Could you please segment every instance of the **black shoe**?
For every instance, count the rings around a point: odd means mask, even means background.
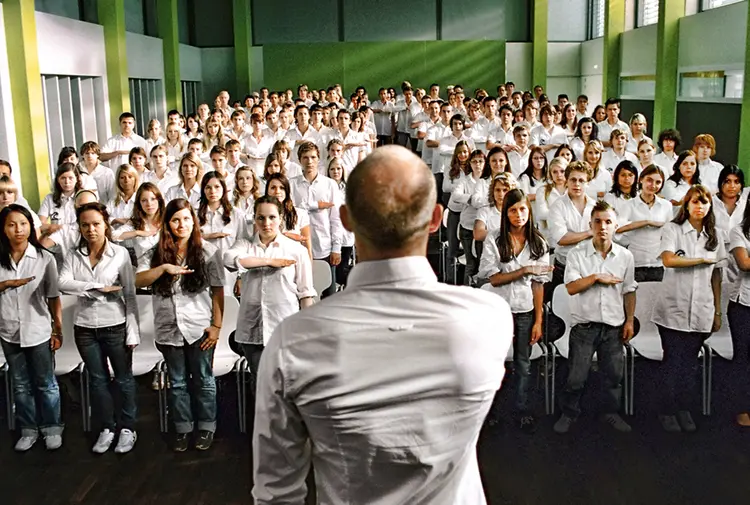
[[[175,452],[184,452],[187,450],[189,441],[189,433],[178,433],[175,437],[174,444],[174,448],[173,446]]]
[[[211,447],[214,437],[214,433],[206,430],[199,430],[198,437],[195,445],[195,449],[203,451],[207,450]]]
[[[530,415],[526,415],[520,418],[520,428],[522,432],[529,434],[533,434],[537,429],[536,422],[534,417]]]

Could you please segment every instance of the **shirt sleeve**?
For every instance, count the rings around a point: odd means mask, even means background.
[[[248,270],[240,265],[240,260],[248,256],[249,247],[250,245],[249,241],[238,237],[233,246],[223,253],[222,258],[224,267],[232,271],[237,271],[240,275]]]
[[[139,273],[147,271],[151,269],[151,263],[154,251],[154,248],[151,248],[143,253],[138,259],[137,270],[136,268],[136,273]]]
[[[564,278],[564,284],[567,284],[583,278],[580,262],[580,258],[582,251],[581,249],[572,249],[567,257]]]
[[[332,253],[340,254],[342,246],[344,229],[341,222],[339,209],[342,203],[341,194],[334,182],[333,196],[332,200],[333,206],[330,210],[329,221],[330,219],[330,229],[331,237]]]
[[[532,264],[539,265],[550,265],[550,261],[549,252],[546,252],[543,256],[536,260],[532,262]],[[532,280],[542,284],[546,283],[551,282],[551,274],[543,274],[545,275],[533,276]]]
[[[499,272],[500,272],[500,261],[499,252],[495,240],[497,235],[493,232],[490,232],[487,236],[483,243],[483,248],[478,271],[478,277],[482,279],[486,279]]]
[[[123,249],[121,265],[119,271],[119,280],[122,287],[122,293],[125,305],[126,313],[126,345],[136,345],[140,344],[139,316],[135,285],[135,277],[133,268],[128,252]]]
[[[218,249],[214,247],[206,266],[207,270],[209,283],[211,287],[224,287],[225,283],[225,277],[224,268],[222,262],[221,254]]]
[[[636,291],[637,287],[637,283],[634,278],[634,259],[632,254],[628,251],[623,251],[623,253],[627,254],[628,259],[622,285],[622,293],[627,294]]]
[[[59,289],[64,293],[82,297],[104,300],[104,294],[98,295],[96,290],[105,286],[101,283],[80,281],[75,279],[77,278],[75,270],[77,260],[77,252],[71,251],[65,258],[60,274],[59,285]]]
[[[51,195],[47,195],[43,200],[40,206],[38,216],[47,218],[51,215],[52,209],[51,210],[52,204],[52,200]]]
[[[667,223],[662,227],[662,231],[659,252],[659,257],[664,252],[671,252],[675,253],[678,251],[677,234],[679,231],[678,227],[671,223]]]
[[[311,457],[311,447],[307,428],[299,411],[290,398],[285,393],[287,380],[285,376],[285,350],[281,347],[284,340],[284,327],[283,322],[274,332],[263,353],[259,365],[253,438],[253,476],[254,486],[252,492],[256,505],[285,503],[303,504],[307,493],[306,478],[309,472]]]
[[[546,221],[549,216],[549,207],[546,196],[546,191],[545,184],[538,184],[535,189],[536,199],[535,201],[536,205],[535,218],[539,221]]]
[[[47,264],[45,268],[44,291],[46,298],[56,298],[60,296],[59,285],[58,286],[59,279],[56,261],[51,254],[47,258]]]
[[[295,275],[295,282],[297,289],[297,296],[300,300],[304,298],[313,297],[317,295],[317,293],[313,286],[312,264],[306,249],[303,245],[297,248],[299,252],[296,254]]]
[[[747,248],[747,242],[742,230],[742,226],[739,225],[732,228],[729,235],[729,252],[731,252],[738,248]]]
[[[550,209],[547,221],[551,240],[554,245],[558,245],[560,239],[568,232],[567,225],[565,221],[565,213],[561,204],[563,200],[561,199],[556,201]]]

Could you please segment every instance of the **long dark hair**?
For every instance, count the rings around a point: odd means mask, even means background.
[[[728,177],[732,175],[737,177],[742,189],[744,189],[745,185],[744,173],[737,165],[729,164],[724,166],[718,177],[718,195],[720,198],[723,197],[722,192],[722,188]],[[738,200],[738,202],[741,197],[741,192]]]
[[[157,185],[150,182],[146,182],[141,184],[136,193],[131,221],[132,225],[135,230],[144,230],[147,219],[148,219],[146,214],[143,210],[140,203],[143,192],[150,192],[158,199],[158,210],[155,217],[158,222],[161,222],[165,212],[165,202],[162,194]]]
[[[220,201],[220,205],[222,208],[222,219],[225,225],[231,223],[231,216],[233,207],[230,201],[224,177],[216,171],[212,171],[206,173],[203,177],[201,183],[201,194],[198,215],[200,226],[205,225],[207,221],[206,214],[207,214],[209,202],[205,193],[205,188],[211,179],[217,179],[221,185],[223,193]]]
[[[745,208],[741,225],[743,234],[746,238],[750,239],[750,201],[746,201],[746,206]],[[748,200],[750,200],[750,193],[748,193]],[[0,224],[4,224],[2,221]]]
[[[544,163],[542,169],[542,176],[539,181],[540,183],[546,179],[548,171],[548,161],[546,156],[544,152],[541,147],[534,147],[529,154],[526,170],[520,175],[526,175],[529,179],[530,187],[535,187],[537,182],[534,177],[534,170],[533,166],[532,159],[535,153],[541,154],[544,159]]]
[[[491,176],[491,169],[487,158],[483,151],[479,149],[477,149],[471,152],[468,161],[469,163],[469,167],[471,167],[471,161],[475,158],[480,158],[484,161],[483,170],[479,178],[486,179]]]
[[[12,270],[11,249],[10,242],[4,231],[6,222],[9,216],[13,211],[21,214],[26,218],[29,223],[29,232],[28,243],[40,252],[45,249],[38,240],[33,218],[29,210],[20,205],[14,203],[7,206],[0,211],[0,266],[6,270]]]
[[[52,195],[53,203],[57,206],[61,206],[63,191],[58,181],[59,177],[68,172],[72,172],[76,178],[76,182],[74,190],[74,193],[81,189],[81,185],[79,175],[75,165],[71,163],[64,163],[59,165],[56,171],[54,179],[54,189]]]
[[[614,194],[617,197],[621,197],[625,196],[629,198],[634,198],[637,196],[638,184],[638,179],[639,175],[636,167],[630,160],[622,160],[616,167],[613,176],[613,184],[610,193]],[[632,185],[629,193],[625,195],[619,186],[619,175],[624,170],[633,173],[635,177],[633,185]]]
[[[694,151],[690,150],[685,150],[680,153],[676,161],[673,166],[673,174],[667,179],[679,184],[682,179],[682,175],[680,170],[680,166],[687,157],[692,156],[696,159],[696,165],[695,172],[690,183],[692,185],[701,184],[700,175],[700,170],[697,161],[697,157]]]
[[[105,237],[108,241],[112,241],[110,219],[106,206],[99,202],[91,202],[83,205],[76,209],[77,223],[80,230],[80,220],[83,213],[87,211],[94,211],[99,212],[102,217],[105,227]],[[80,233],[79,241],[76,249],[84,255],[89,257],[90,253],[88,242],[82,233]],[[99,252],[96,258],[98,261],[102,256],[104,251],[103,247]]]
[[[181,197],[171,201],[167,204],[161,230],[159,242],[155,247],[151,262],[151,268],[155,268],[164,264],[179,264],[177,257],[178,248],[169,224],[174,214],[182,210],[188,210],[194,222],[193,230],[188,240],[187,251],[185,261],[187,269],[193,270],[192,274],[180,276],[179,281],[183,291],[196,294],[206,288],[207,282],[206,267],[203,255],[203,244],[196,215],[189,202]],[[165,273],[153,283],[153,292],[161,296],[168,297],[173,295],[174,276]]]
[[[574,137],[583,140],[581,126],[587,123],[592,123],[592,130],[588,140],[596,140],[598,137],[598,127],[596,121],[591,117],[582,117],[577,123],[575,132]]]
[[[296,226],[298,221],[298,215],[291,197],[290,183],[287,177],[280,173],[275,173],[270,176],[266,184],[265,195],[267,195],[272,181],[279,180],[283,187],[285,192],[285,198],[282,203],[283,211],[283,220],[286,230],[289,231],[293,230]]]
[[[704,186],[700,185],[693,185],[687,192],[683,202],[676,216],[672,222],[681,225],[689,219],[688,205],[695,196],[703,203],[707,203],[711,204],[708,212],[702,221],[703,231],[707,234],[708,238],[705,248],[709,251],[715,251],[718,245],[718,237],[715,224],[715,215],[710,191]],[[745,227],[745,219],[743,219],[743,232]],[[743,217],[748,216],[746,211]]]
[[[533,214],[532,206],[525,192],[520,189],[514,189],[505,194],[501,216],[501,224],[496,241],[497,246],[501,262],[506,263],[512,260],[514,256],[513,247],[510,235],[511,229],[511,225],[508,215],[508,210],[514,205],[520,202],[525,202],[528,208],[529,214],[524,232],[526,243],[530,250],[530,255],[532,260],[537,260],[548,252],[548,246],[546,241],[535,225]]]
[[[458,158],[457,154],[460,148],[466,147],[470,154],[471,152],[470,147],[467,141],[461,140],[456,145],[454,149],[450,164],[450,168],[448,174],[447,174],[450,179],[456,179],[463,173],[464,175],[468,173],[469,169],[469,157],[467,157],[466,163],[462,166]],[[451,122],[453,122],[455,118],[451,118]]]

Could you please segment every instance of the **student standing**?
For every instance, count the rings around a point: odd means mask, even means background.
[[[544,184],[536,186],[536,196],[535,200],[536,206],[536,223],[548,242],[550,241],[549,225],[548,223],[550,208],[566,191],[566,184],[565,173],[568,163],[563,157],[555,157],[550,164],[546,180]]]
[[[100,163],[100,148],[96,142],[90,141],[84,143],[80,149],[84,167],[89,175],[94,181],[97,188],[97,192],[101,202],[106,204],[113,200],[115,196],[115,180],[113,171]]]
[[[692,150],[695,152],[697,164],[701,174],[703,183],[714,195],[718,190],[718,178],[723,166],[719,163],[711,159],[716,153],[716,143],[714,137],[709,134],[700,134],[695,138]]]
[[[119,117],[120,133],[108,139],[101,151],[100,158],[102,162],[109,162],[109,166],[113,171],[122,164],[128,163],[128,157],[132,148],[137,147],[146,148],[146,141],[139,135],[135,133],[135,116],[129,112],[123,112]]]
[[[693,151],[688,150],[680,153],[674,166],[672,174],[665,183],[662,191],[662,195],[666,200],[670,201],[675,208],[675,213],[682,206],[685,196],[690,188],[694,185],[701,184],[701,172],[697,165],[696,157]]]
[[[604,377],[606,392],[603,421],[619,432],[630,432],[631,428],[618,413],[621,401],[621,384],[623,376],[623,342],[628,342],[634,335],[634,318],[637,284],[634,278],[634,261],[631,252],[612,241],[617,225],[617,214],[607,202],[598,201],[591,211],[591,222],[592,238],[570,252],[565,273],[565,285],[570,297],[569,302],[571,322],[569,359],[570,367],[566,385],[560,400],[562,414],[554,426],[554,432],[562,434],[568,432],[581,413],[580,403],[594,354],[598,356],[599,365]]]
[[[42,233],[47,234],[53,233],[65,225],[74,224],[76,221],[75,211],[73,203],[74,194],[80,189],[80,184],[78,180],[75,165],[68,163],[64,163],[58,167],[55,175],[53,192],[47,195],[42,202],[39,211],[39,217],[42,223]]]
[[[74,332],[76,344],[90,377],[92,408],[95,421],[101,425],[101,432],[92,450],[99,454],[106,452],[114,440],[118,423],[120,430],[115,453],[128,453],[137,441],[135,426],[137,412],[136,401],[136,385],[132,370],[132,351],[140,341],[133,269],[130,256],[126,249],[111,242],[111,230],[107,210],[100,202],[84,204],[77,212],[81,239],[75,250],[66,256],[60,275],[60,291],[78,296],[75,315]],[[115,413],[114,400],[109,390],[110,374],[107,362],[112,366],[114,381],[120,393],[121,405],[119,412]]]
[[[747,402],[750,397],[750,384],[747,379],[750,371],[750,205],[745,205],[742,222],[730,231],[729,249],[737,264],[739,271],[738,277],[728,305],[727,315],[731,333],[733,352],[733,363],[734,375],[737,379],[733,384],[734,391],[744,404],[743,410],[736,416],[736,422],[742,427],[750,427],[750,415],[747,409]]]
[[[696,364],[699,352],[705,340],[721,327],[721,293],[722,273],[721,268],[726,256],[724,244],[715,227],[715,217],[711,202],[711,194],[704,186],[696,185],[689,189],[675,219],[662,227],[660,254],[665,270],[661,291],[655,302],[652,319],[660,334],[664,354],[662,365],[664,376],[660,421],[667,432],[695,431],[696,427],[690,412],[696,390]]]
[[[273,174],[269,179],[265,194],[277,198],[282,205],[283,211],[281,216],[282,222],[282,231],[284,235],[304,245],[308,250],[311,259],[313,258],[312,245],[309,215],[307,211],[294,205],[289,181],[286,177],[280,174]]]
[[[146,172],[140,182],[142,183],[150,182],[158,186],[161,192],[164,193],[170,188],[179,182],[176,172],[169,165],[168,160],[168,156],[166,147],[160,145],[154,147],[150,154],[151,159],[150,170]]]
[[[111,233],[114,241],[129,241],[132,245],[136,260],[157,244],[159,240],[159,235],[165,208],[165,202],[159,189],[155,184],[147,182],[141,185],[136,193],[132,216],[129,222]]]
[[[490,171],[488,166],[485,171],[485,156],[481,150],[476,150],[469,155],[468,163],[469,171],[463,175],[453,189],[448,206],[451,211],[458,210],[459,214],[458,229],[459,238],[464,250],[466,264],[463,284],[469,286],[473,276],[477,274],[478,264],[478,259],[473,250],[473,229],[477,214],[477,210],[468,203],[471,198],[480,179],[483,175],[487,176]],[[448,233],[451,233],[450,226]]]
[[[626,160],[630,161],[637,165],[639,161],[636,155],[626,150],[628,139],[628,134],[626,130],[614,129],[611,133],[609,142],[603,143],[605,147],[611,147],[602,154],[601,166],[611,174],[619,163]]]
[[[194,209],[198,209],[200,202],[200,181],[203,176],[203,164],[196,154],[186,153],[180,161],[178,171],[179,179],[179,183],[166,191],[165,198],[167,203],[175,199],[182,198],[188,200]]]
[[[629,202],[638,196],[638,170],[632,162],[626,160],[618,164],[612,177],[612,183],[611,188],[603,198],[614,208],[621,222],[626,221],[628,214]]]
[[[486,164],[489,168],[489,175],[482,177],[478,182],[469,203],[478,210],[489,205],[488,198],[490,184],[496,175],[503,173],[510,173],[510,167],[507,154],[501,146],[492,147],[487,155],[487,160]]]
[[[214,350],[223,324],[224,298],[224,269],[216,247],[201,239],[197,219],[190,203],[180,198],[169,202],[166,208],[160,240],[156,247],[140,258],[136,278],[136,286],[140,288],[152,287],[156,343],[164,357],[171,386],[167,393],[176,431],[174,450],[178,452],[185,451],[197,420],[196,450],[207,450],[212,445],[216,424],[216,387],[212,367]],[[188,379],[192,384],[192,393],[188,387]]]
[[[598,123],[598,138],[604,145],[604,147],[611,147],[611,135],[615,130],[619,130],[625,134],[626,138],[625,144],[627,144],[627,137],[630,130],[628,125],[619,119],[620,107],[620,100],[617,98],[610,98],[605,101],[604,112],[605,118],[600,119],[596,117],[599,106],[594,112],[594,118]]]
[[[340,285],[345,286],[347,281],[349,272],[353,266],[354,248],[354,234],[343,229],[342,234],[342,248],[341,261],[337,267],[337,280]],[[326,175],[334,181],[338,186],[341,192],[342,202],[345,198],[347,173],[343,161],[337,158],[333,158],[329,161]]]
[[[669,178],[672,174],[672,169],[677,159],[677,150],[680,148],[681,140],[680,134],[677,130],[671,129],[661,131],[657,141],[657,145],[661,152],[654,156],[654,163],[661,167],[665,170],[665,176]]]

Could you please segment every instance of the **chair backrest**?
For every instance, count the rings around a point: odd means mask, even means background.
[[[319,298],[322,292],[331,286],[332,280],[331,267],[325,260],[313,260],[312,264],[313,272],[313,286],[317,293],[317,297]]]
[[[215,376],[223,376],[230,372],[234,367],[240,356],[233,352],[229,344],[229,337],[231,333],[235,331],[237,320],[239,313],[239,301],[233,297],[225,297],[224,306],[224,312],[220,336],[214,354],[213,372]]]
[[[442,219],[442,226],[447,228],[448,222],[449,210],[446,206],[446,208],[444,208]]]
[[[733,348],[727,313],[728,304],[730,300],[731,293],[734,286],[729,282],[725,278],[722,284],[722,298],[721,302],[722,312],[722,325],[718,332],[712,334],[706,342],[711,348],[715,352],[724,359],[733,360]]]
[[[77,297],[73,295],[61,295],[62,308],[63,344],[61,348],[55,352],[55,375],[64,375],[73,371],[82,361],[75,344],[74,331],[75,310],[77,303]]]
[[[134,350],[132,360],[133,375],[138,376],[146,374],[153,370],[162,357],[155,344],[155,326],[152,297],[151,295],[137,295],[137,299],[139,316],[139,326],[141,342]]]
[[[660,337],[656,325],[651,321],[653,313],[653,309],[659,296],[661,296],[662,282],[640,282],[636,294],[636,308],[635,315],[640,324],[640,330],[630,343],[637,353],[648,359],[657,360],[661,360],[663,356]]]
[[[565,326],[565,332],[561,338],[554,342],[554,345],[563,357],[567,358],[569,350],[569,336],[571,328],[570,304],[570,296],[565,285],[561,284],[554,289],[552,301],[552,312],[564,322]]]

